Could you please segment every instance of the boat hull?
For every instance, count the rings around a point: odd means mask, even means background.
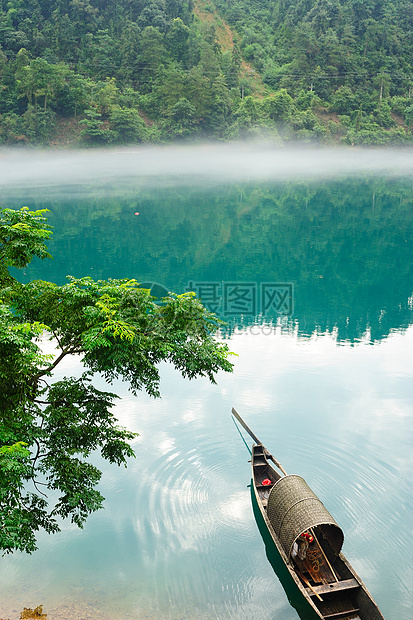
[[[301,617],[328,620],[385,620],[366,587],[349,562],[341,552],[336,555],[329,553],[331,563],[325,554],[325,561],[334,577],[329,579],[329,583],[310,584],[310,576],[305,577],[298,569],[296,562],[288,554],[275,530],[268,513],[268,499],[273,487],[285,477],[272,467],[267,458],[270,454],[261,444],[253,445],[252,458],[252,480],[251,489],[256,516],[262,523],[257,522],[267,548],[267,556],[275,550],[285,568],[281,582],[285,589],[285,583],[289,582],[287,595]],[[301,596],[302,601],[298,605],[296,596],[291,595],[292,586]],[[263,483],[270,484],[266,490]],[[269,546],[273,546],[273,550],[269,550]]]

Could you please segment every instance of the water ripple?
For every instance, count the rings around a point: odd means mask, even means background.
[[[153,447],[146,469],[140,471],[134,499],[136,509],[135,522],[135,532],[141,547],[151,547],[156,538],[158,549],[163,548],[165,552],[176,552],[180,549],[198,549],[205,545],[206,537],[213,545],[217,536],[225,535],[227,539],[239,540],[249,536],[251,528],[245,526],[251,511],[249,498],[242,480],[235,479],[234,472],[229,471],[226,455],[227,444],[208,435],[197,439],[197,446],[189,449],[176,445],[176,441],[167,441],[162,433],[153,439]],[[150,524],[142,528],[142,513],[150,514]],[[147,507],[142,512],[142,506]]]

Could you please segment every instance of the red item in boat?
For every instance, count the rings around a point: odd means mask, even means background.
[[[306,532],[302,534],[301,535],[301,536],[307,539],[310,544],[314,541],[314,540],[313,536]]]
[[[262,486],[263,485],[267,486],[272,484],[271,480],[267,478],[268,479],[264,479],[262,482]]]

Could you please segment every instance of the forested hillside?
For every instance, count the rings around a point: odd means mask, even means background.
[[[356,144],[402,143],[412,141],[413,103],[413,3],[407,0],[298,0],[294,3],[283,0],[214,0],[133,0],[3,0],[0,10],[0,144],[32,144],[65,146],[119,144],[207,138],[223,140],[239,139],[310,140]]]

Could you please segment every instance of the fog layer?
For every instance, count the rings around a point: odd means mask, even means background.
[[[213,145],[148,147],[132,147],[120,149],[61,151],[43,150],[0,150],[0,187],[13,189],[56,187],[60,186],[73,187],[86,184],[105,186],[120,182],[130,184],[136,182],[163,184],[182,182],[182,176],[189,181],[223,182],[228,181],[268,181],[279,182],[289,180],[304,181],[319,180],[354,175],[379,175],[404,176],[413,174],[413,149],[381,149],[323,148],[305,147],[295,148],[238,144]]]

